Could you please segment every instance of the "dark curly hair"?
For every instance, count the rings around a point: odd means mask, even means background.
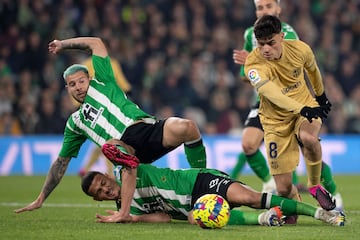
[[[104,175],[100,172],[96,171],[89,171],[82,179],[81,187],[82,187],[83,192],[89,196],[91,196],[88,191],[89,191],[89,188],[95,176],[99,174]]]
[[[273,35],[280,33],[282,28],[280,19],[275,16],[268,15],[264,15],[255,22],[254,28],[254,32],[256,39],[269,39],[273,37]]]

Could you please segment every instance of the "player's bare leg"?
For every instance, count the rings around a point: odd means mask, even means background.
[[[333,210],[336,206],[335,201],[329,192],[320,185],[321,170],[322,160],[322,151],[318,136],[321,126],[321,122],[315,121],[310,122],[305,120],[301,125],[299,135],[300,141],[302,145],[302,149],[307,169],[308,177],[308,186],[310,194],[318,201],[321,207],[327,210]]]

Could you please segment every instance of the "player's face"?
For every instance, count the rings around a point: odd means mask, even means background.
[[[66,87],[70,95],[76,100],[81,103],[83,103],[86,96],[89,85],[90,79],[88,75],[84,72],[82,71],[78,71],[73,74],[69,75],[66,79]]]
[[[279,16],[281,12],[281,8],[277,2],[276,0],[255,0],[256,15],[258,19],[265,15],[270,15],[279,17]]]
[[[282,53],[282,44],[281,44],[283,40],[284,34],[282,31],[281,33],[273,35],[271,38],[265,39],[257,39],[257,47],[259,48],[262,55],[265,59],[270,60],[275,60],[280,58]]]
[[[120,197],[121,188],[120,187],[116,182],[116,181],[105,175],[100,174],[96,174],[90,186],[88,191],[89,195],[93,196],[94,200],[102,201],[103,200],[118,200]]]

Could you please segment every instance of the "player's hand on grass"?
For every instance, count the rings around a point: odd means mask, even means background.
[[[327,114],[328,112],[326,106],[314,107],[310,107],[306,106],[302,108],[300,112],[301,115],[308,119],[308,120],[311,124],[313,118],[315,119],[319,118],[319,117],[323,119],[323,118],[327,118]]]
[[[108,223],[128,223],[133,221],[132,217],[129,215],[124,215],[120,212],[111,210],[107,210],[106,212],[111,215],[106,216],[98,214],[96,214],[97,222]]]
[[[27,211],[31,211],[39,208],[42,206],[42,202],[38,199],[36,200],[25,207],[18,209],[14,210],[15,213],[19,213]]]
[[[245,63],[246,57],[247,57],[249,53],[245,50],[238,50],[234,49],[233,52],[233,57],[234,63],[242,65],[246,64]]]

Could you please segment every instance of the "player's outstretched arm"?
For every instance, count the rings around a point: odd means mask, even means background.
[[[98,218],[97,222],[119,222],[124,223],[133,221],[131,216],[130,215],[130,208],[132,199],[135,191],[136,185],[136,179],[137,169],[135,168],[127,168],[125,167],[122,171],[121,173],[122,177],[121,176],[122,181],[121,194],[121,207],[119,211],[117,212],[112,212],[110,216],[103,216],[99,214],[96,215],[97,219]]]
[[[103,42],[100,38],[94,37],[79,37],[77,38],[73,38],[62,40],[53,40],[53,41],[49,43],[48,48],[49,52],[52,53],[56,54],[63,50],[68,49],[73,49],[89,51],[90,52],[94,55],[102,57],[106,57],[108,54],[107,50]]]
[[[64,175],[71,158],[69,157],[63,158],[65,157],[58,157],[56,161],[52,164],[50,171],[49,171],[43,187],[39,195],[36,200],[25,207],[18,209],[15,210],[15,213],[20,213],[26,211],[31,211],[40,208],[45,200],[55,188],[59,183]]]
[[[113,222],[120,222],[124,223],[129,222],[136,222],[157,223],[167,223],[171,221],[171,217],[168,214],[159,212],[159,213],[146,214],[140,215],[133,215],[126,221],[119,221],[118,218],[118,214],[119,212],[111,210],[107,210],[106,212],[110,215],[106,216],[103,216],[99,214],[96,215],[97,219],[98,219],[97,222],[104,222],[102,223],[108,222],[106,223]]]

